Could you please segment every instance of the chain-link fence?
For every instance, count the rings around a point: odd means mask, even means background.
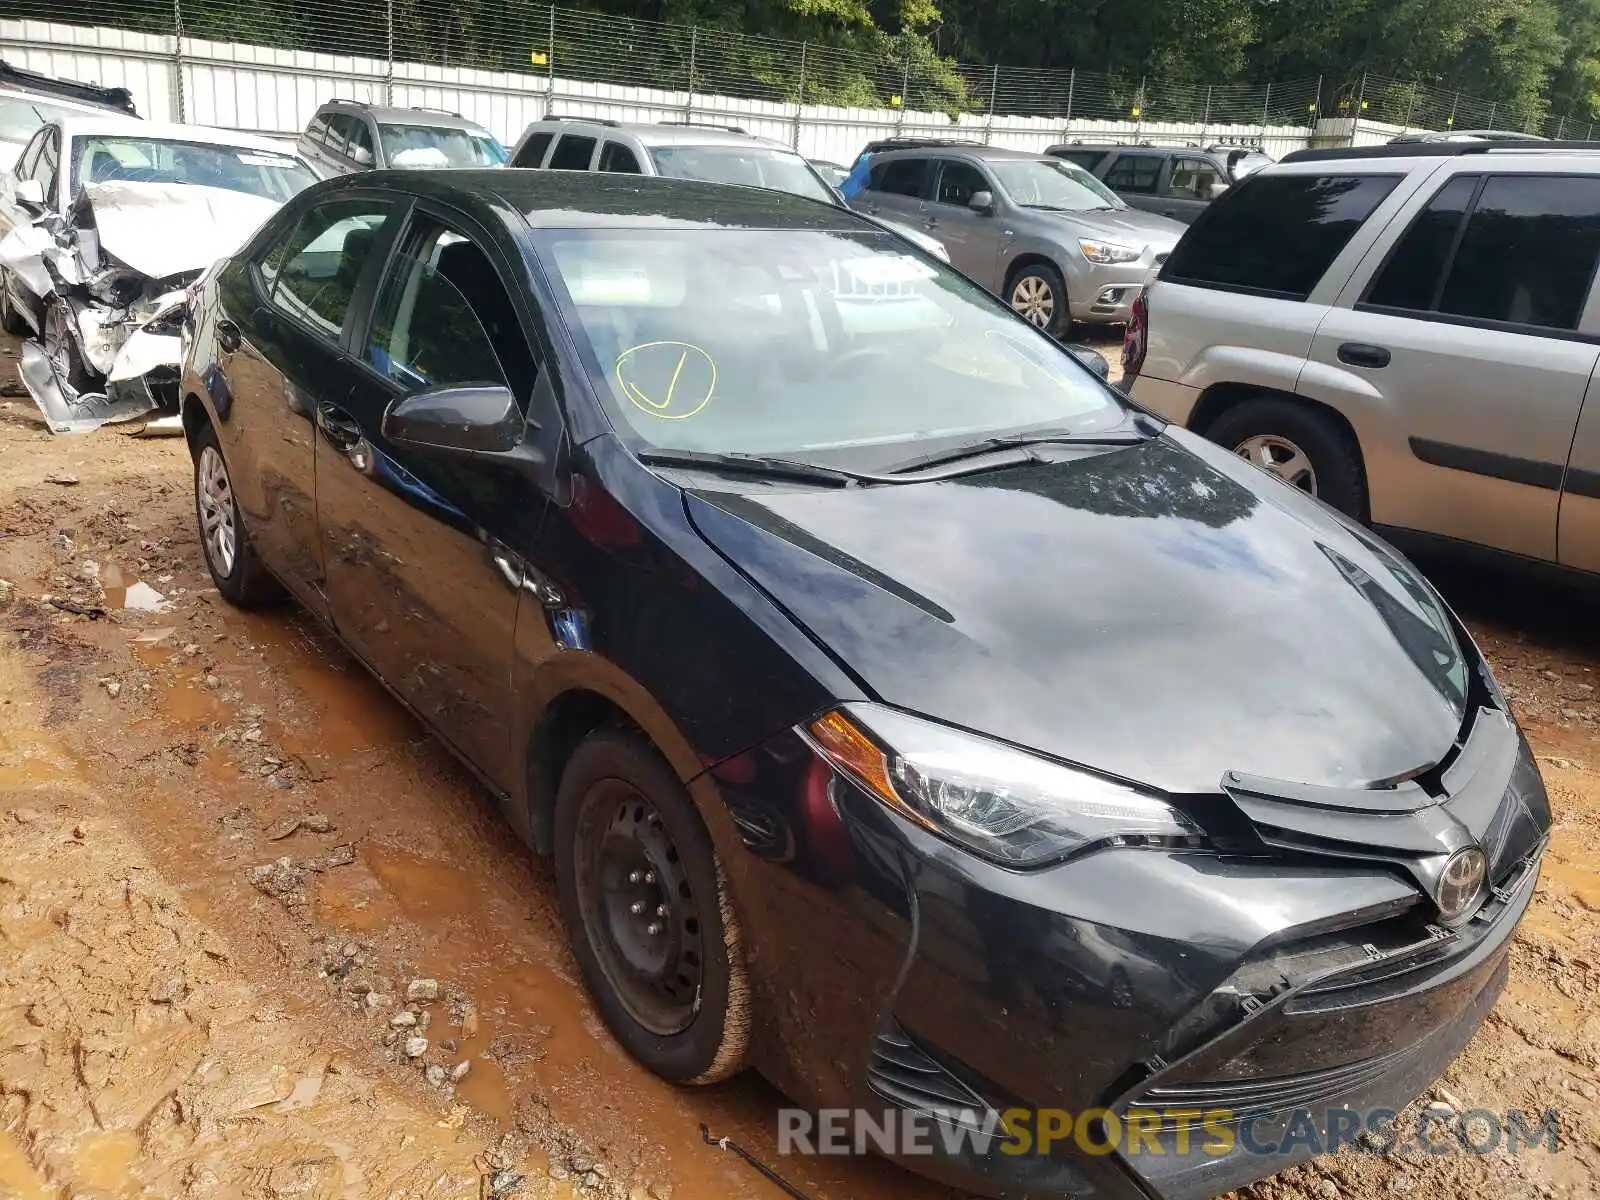
[[[166,38],[177,70],[175,118],[194,120],[183,63],[207,56],[201,43],[242,44],[332,58],[327,68],[336,73],[345,59],[353,82],[381,82],[385,98],[391,98],[398,64],[439,71],[505,73],[500,88],[535,94],[543,79],[546,109],[602,86],[641,89],[661,94],[638,102],[646,110],[744,112],[782,121],[778,106],[790,106],[797,131],[805,108],[888,112],[876,125],[920,133],[947,127],[988,140],[994,129],[1048,124],[1065,137],[1112,133],[1121,140],[1170,140],[1219,130],[1292,140],[1294,129],[1310,130],[1323,118],[1353,118],[1374,137],[1388,130],[1497,128],[1586,138],[1592,126],[1445,89],[1368,74],[1337,80],[1318,78],[1266,83],[1185,84],[1155,76],[953,63],[936,56],[919,40],[880,35],[869,51],[829,41],[800,42],[751,35],[727,28],[660,23],[518,0],[175,0],[9,0],[4,18],[26,30],[32,22],[113,28]],[[0,40],[32,46],[27,32]],[[264,118],[242,123],[265,129]]]

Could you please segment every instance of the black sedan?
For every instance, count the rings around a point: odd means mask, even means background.
[[[1224,1191],[1327,1149],[1353,1110],[1400,1105],[1438,1076],[1484,1018],[1506,980],[1510,937],[1530,898],[1549,825],[1548,801],[1525,742],[1473,642],[1426,581],[1373,536],[1234,456],[1147,416],[976,285],[845,210],[777,193],[600,173],[380,172],[318,184],[284,207],[237,256],[210,269],[192,297],[182,401],[205,556],[218,590],[242,606],[291,592],[473,768],[529,844],[552,855],[574,953],[601,1015],[627,1051],[668,1080],[702,1084],[754,1066],[804,1103],[936,1124],[963,1137],[888,1140],[910,1167],[988,1195],[1199,1196]],[[1189,1138],[1195,1109],[1214,1124],[1214,1139]]]

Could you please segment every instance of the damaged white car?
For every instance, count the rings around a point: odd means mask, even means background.
[[[54,432],[73,432],[156,414],[158,431],[177,410],[177,386],[187,289],[211,263],[235,251],[282,204],[317,179],[299,156],[267,140],[226,131],[110,118],[61,119],[40,128],[0,190],[0,319],[11,332],[36,335],[22,347],[22,380]]]

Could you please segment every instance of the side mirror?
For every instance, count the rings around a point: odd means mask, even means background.
[[[1109,362],[1104,355],[1092,347],[1084,345],[1071,345],[1066,348],[1071,354],[1103,380],[1108,380],[1110,371]]]
[[[42,212],[46,206],[43,186],[38,179],[29,178],[17,181],[14,194],[17,204],[25,209],[35,212]]]
[[[382,423],[383,436],[397,444],[461,454],[506,453],[520,445],[524,430],[524,419],[509,388],[496,385],[447,387],[404,397],[389,404]]]
[[[993,193],[988,190],[979,190],[971,195],[968,202],[968,207],[973,211],[985,215],[992,214],[995,209],[995,199]]]
[[[373,154],[372,150],[365,146],[357,146],[351,152],[351,158],[357,165],[365,167],[371,165],[373,161]]]

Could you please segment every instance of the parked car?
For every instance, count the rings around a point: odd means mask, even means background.
[[[922,1123],[926,1153],[903,1160],[970,1195],[1208,1195],[1281,1170],[1315,1153],[1290,1108],[1403,1106],[1460,1052],[1505,984],[1511,938],[1536,882],[1550,811],[1534,760],[1472,640],[1422,577],[1368,532],[1203,439],[1137,411],[983,289],[852,213],[772,190],[579,172],[453,171],[349,176],[309,188],[199,284],[182,387],[203,555],[222,597],[255,606],[286,587],[473,768],[526,840],[554,858],[555,889],[585,986],[622,1047],[666,1080],[705,1084],[755,1066],[805,1102]],[[962,1136],[1014,1105],[1135,1115],[1161,1152],[1059,1140],[1051,1154],[1007,1153]],[[1170,1115],[1192,1108],[1231,1133],[1212,1140]]]
[[[416,107],[384,107],[351,100],[333,100],[321,106],[297,141],[297,149],[326,176],[373,169],[406,168],[490,167],[505,164],[506,151],[487,129],[455,113]]]
[[[38,342],[23,345],[21,377],[53,430],[66,432],[165,407],[175,412],[183,290],[210,262],[236,249],[278,207],[317,179],[309,165],[276,142],[231,131],[144,121],[121,115],[59,118],[37,129],[13,170],[0,179],[0,321],[11,334],[37,334]]]
[[[1592,288],[1600,253],[1600,155],[1547,144],[1479,143],[1401,145],[1368,150],[1300,152],[1238,185],[1196,222],[1147,294],[1145,312],[1130,328],[1126,364],[1136,401],[1231,448],[1338,509],[1402,538],[1487,548],[1518,559],[1600,572],[1600,412],[1594,380],[1600,348],[1600,298]]]
[[[1070,144],[1052,145],[1045,153],[1074,163],[1095,175],[1129,205],[1189,224],[1232,184],[1273,161],[1254,148],[1217,146],[1211,148]]]
[[[56,78],[19,68],[0,59],[0,171],[8,171],[13,167],[22,150],[39,126],[61,117],[116,112],[131,116],[138,116],[129,90],[119,87],[107,87]]]
[[[1088,172],[1055,158],[949,141],[873,152],[868,187],[853,204],[860,211],[921,228],[944,241],[954,267],[1006,299],[1030,324],[1065,338],[1073,321],[1101,324],[1125,323],[1151,269],[1163,263],[1185,228],[1176,222],[1130,208]]]
[[[836,188],[811,163],[782,143],[752,136],[741,128],[674,121],[650,125],[556,117],[530,124],[511,156],[511,166],[649,175],[774,189],[835,205],[844,204]],[[949,261],[945,246],[936,238],[903,223],[883,222],[886,227],[942,261]]]

